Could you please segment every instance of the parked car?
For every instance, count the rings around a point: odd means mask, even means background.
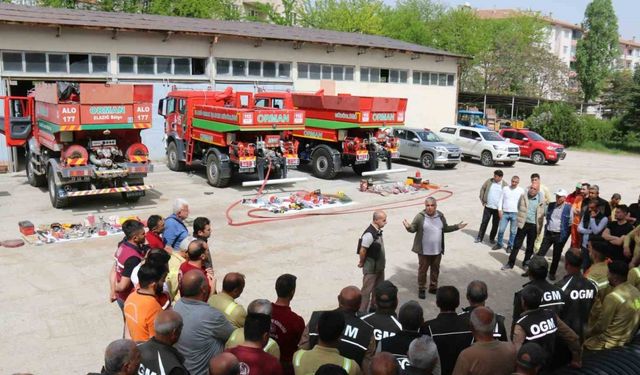
[[[495,131],[462,126],[447,126],[440,130],[439,134],[444,141],[450,142],[460,147],[463,156],[473,158],[478,158],[483,166],[493,166],[497,161],[507,166],[512,166],[519,160],[520,154],[520,150],[518,146],[504,139]]]
[[[562,144],[555,143],[547,140],[537,133],[528,129],[512,129],[504,129],[500,130],[500,134],[504,137],[520,147],[521,157],[531,159],[534,164],[544,164],[546,162],[550,164],[555,164],[560,160],[564,159],[566,155],[565,148]]]
[[[445,142],[434,132],[428,129],[410,128],[403,127],[394,129],[393,133],[399,140],[399,150],[400,158],[410,160],[419,161],[424,169],[432,169],[439,165],[449,169],[454,168],[461,160],[461,149],[457,146],[453,144]]]

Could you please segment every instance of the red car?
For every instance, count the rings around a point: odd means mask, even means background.
[[[527,158],[532,160],[534,164],[544,164],[546,162],[550,164],[555,164],[560,160],[564,159],[566,155],[565,148],[562,144],[555,143],[547,140],[537,133],[528,129],[518,129],[508,128],[506,129],[501,129],[499,133],[504,138],[520,147],[521,158]]]

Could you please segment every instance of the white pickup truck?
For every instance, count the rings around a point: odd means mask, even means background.
[[[496,162],[500,162],[507,166],[513,166],[520,157],[520,150],[518,145],[511,143],[503,138],[496,132],[491,130],[462,126],[448,126],[441,129],[438,133],[443,140],[454,144],[461,147],[463,157],[478,158],[483,166],[493,166]]]

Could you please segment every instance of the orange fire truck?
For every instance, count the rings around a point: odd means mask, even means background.
[[[137,201],[151,186],[145,185],[143,181],[149,170],[148,149],[141,141],[140,130],[151,127],[152,85],[100,84],[84,83],[76,84],[60,82],[56,84],[41,83],[26,97],[0,96],[2,132],[6,139],[7,145],[26,148],[26,167],[28,182],[35,187],[48,185],[51,203],[56,208],[66,207],[72,197],[114,193],[121,193],[126,201]]]
[[[265,179],[266,171],[270,169],[270,180],[277,182],[292,182],[297,179],[286,178],[288,169],[297,167],[299,163],[298,152],[298,142],[292,137],[292,132],[304,129],[305,111],[294,109],[290,99],[267,104],[265,100],[259,101],[252,92],[235,92],[229,87],[223,91],[199,90],[174,90],[168,93],[167,97],[160,100],[158,111],[165,119],[165,127],[167,158],[168,167],[175,171],[184,170],[186,166],[201,164],[205,166],[207,180],[210,185],[217,187],[228,186],[233,173],[256,173],[260,182]]]
[[[257,101],[266,100],[268,106],[270,101],[277,100],[284,101],[291,100],[294,107],[305,111],[306,119],[304,129],[294,130],[293,136],[300,141],[301,149],[298,155],[302,161],[311,163],[313,174],[317,177],[325,179],[333,179],[343,166],[351,166],[357,174],[378,174],[391,172],[391,160],[399,157],[397,139],[386,133],[382,128],[404,125],[404,120],[407,103],[406,98],[395,98],[355,96],[347,94],[327,95],[321,90],[314,94],[292,93],[256,94]],[[386,163],[387,171],[376,171],[381,160]]]

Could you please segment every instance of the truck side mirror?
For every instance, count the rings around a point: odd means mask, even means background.
[[[158,115],[163,116],[161,117],[166,117],[166,115],[164,112],[165,106],[164,106],[166,99],[167,98],[164,98],[160,100],[158,104]]]
[[[483,139],[480,137],[475,137],[474,139],[477,141],[481,141]]]
[[[415,137],[411,139],[413,140],[412,141],[416,143],[418,143],[421,141],[416,137]]]
[[[525,137],[521,140],[524,141],[526,141],[524,142],[529,141],[529,138]]]

